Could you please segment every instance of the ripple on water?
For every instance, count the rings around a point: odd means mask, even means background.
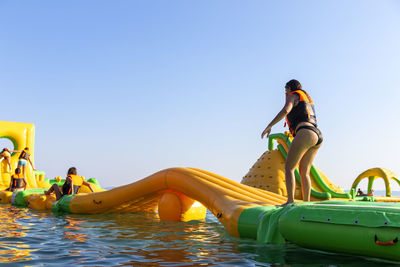
[[[49,212],[37,211],[5,205],[0,205],[0,264],[9,263],[13,265],[59,266],[72,265],[130,265],[171,266],[205,265],[236,266],[308,265],[335,266],[363,266],[368,265],[383,266],[383,262],[350,256],[324,253],[302,249],[294,244],[278,245],[271,245],[259,244],[252,240],[240,239],[229,236],[223,227],[212,214],[207,214],[206,221],[178,222],[161,222],[156,214],[116,214],[76,215],[72,214],[56,215]]]

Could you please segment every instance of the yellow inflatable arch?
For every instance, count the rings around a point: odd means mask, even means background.
[[[400,186],[400,181],[396,178],[397,176],[396,174],[389,170],[382,168],[372,168],[365,171],[358,176],[353,183],[352,187],[355,191],[357,187],[361,180],[365,178],[368,178],[368,191],[369,193],[372,189],[374,181],[378,178],[382,178],[384,181],[386,189],[386,196],[389,197],[391,196],[391,192],[390,179],[395,180]]]
[[[29,147],[31,161],[34,163],[34,138],[35,128],[33,124],[29,123],[8,122],[4,121],[0,121],[0,138],[4,138],[10,140],[13,144],[15,150],[21,150],[25,148],[25,147]],[[12,153],[11,160],[11,171],[5,160],[2,160],[0,164],[0,191],[8,187],[10,183],[11,174],[13,173],[18,163],[19,153]],[[32,165],[31,167],[29,163],[26,167],[26,174],[27,188],[43,188],[48,186],[48,184],[44,182],[44,172],[33,172]]]

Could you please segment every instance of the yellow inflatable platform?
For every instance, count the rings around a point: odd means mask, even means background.
[[[69,195],[56,202],[54,196],[45,196],[42,190],[50,187],[42,172],[34,172],[29,165],[27,171],[28,190],[24,192],[0,192],[0,203],[11,203],[21,206],[27,206],[34,209],[52,210],[56,212],[65,212],[85,214],[100,213],[153,212],[158,212],[160,219],[166,221],[173,221],[197,219],[204,219],[207,208],[215,215],[232,235],[238,236],[238,222],[240,215],[243,211],[259,207],[272,207],[286,202],[286,190],[284,182],[284,165],[287,152],[290,145],[290,138],[283,134],[270,135],[268,149],[252,167],[241,183],[236,182],[229,179],[207,171],[193,168],[173,168],[161,171],[141,180],[106,191],[93,183],[94,193],[84,188],[76,195]],[[12,141],[15,151],[28,146],[31,152],[31,159],[34,160],[34,125],[28,123],[0,122],[0,138],[6,138]],[[342,198],[346,200],[354,200],[355,196],[344,192],[334,184],[314,166],[311,169],[313,199],[319,199]],[[3,159],[1,163],[0,190],[9,186],[11,171]],[[16,167],[19,153],[14,153],[11,158],[12,167]],[[301,199],[300,183],[297,183],[296,198]],[[392,173],[385,172],[392,179],[396,179]],[[273,141],[277,141],[278,147],[274,150]],[[373,171],[365,174],[372,175]],[[363,178],[359,177],[357,182]]]
[[[308,248],[373,256],[389,259],[400,260],[397,234],[400,227],[398,223],[400,216],[400,203],[375,203],[379,201],[400,201],[395,198],[390,198],[391,192],[389,182],[394,181],[400,185],[400,181],[394,173],[381,168],[374,168],[366,171],[357,178],[350,193],[346,193],[334,184],[314,166],[311,167],[312,200],[325,200],[336,198],[346,201],[299,202],[282,207],[275,207],[286,202],[286,190],[284,178],[284,164],[291,141],[289,136],[284,134],[272,134],[269,139],[268,150],[256,162],[240,183],[204,170],[193,168],[172,168],[160,171],[138,181],[108,190],[103,190],[95,182],[92,187],[97,191],[91,194],[85,186],[77,195],[66,195],[56,202],[54,196],[43,195],[43,188],[49,188],[51,182],[63,183],[60,179],[52,180],[44,179],[44,172],[34,172],[29,165],[27,169],[28,190],[16,192],[0,191],[0,203],[11,203],[17,206],[29,207],[33,209],[51,210],[56,213],[63,212],[81,214],[149,212],[158,212],[159,218],[164,221],[176,221],[201,220],[205,218],[207,209],[214,214],[232,236],[244,238],[252,238],[264,243],[284,243],[288,241]],[[0,122],[0,138],[6,138],[12,142],[15,150],[20,150],[26,146],[30,148],[32,161],[34,157],[34,125],[25,123]],[[387,187],[386,197],[362,196],[355,196],[356,186],[365,178],[369,178],[368,189],[372,189],[374,179],[383,178]],[[18,152],[11,155],[11,171],[3,159],[1,163],[0,190],[8,187],[12,170],[17,164]],[[296,171],[296,198],[301,200],[300,179],[298,171]],[[355,250],[353,244],[369,244]],[[351,244],[345,248],[343,244]],[[273,147],[276,140],[277,146]]]

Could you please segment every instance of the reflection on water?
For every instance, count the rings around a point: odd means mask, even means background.
[[[27,219],[31,218],[24,210],[20,209],[10,206],[0,209],[0,263],[15,262],[23,260],[30,259],[30,253],[33,251],[30,246],[19,239],[26,236],[26,232],[29,228],[17,222],[18,219]]]
[[[212,214],[207,214],[207,221],[177,222],[160,222],[156,214],[57,215],[47,212],[41,212],[4,205],[0,205],[0,263],[18,263],[22,266],[29,265],[57,265],[64,266],[68,264],[101,266],[105,265],[166,266],[209,265],[232,266],[307,266],[311,265],[320,266],[363,266],[368,265],[383,266],[383,261],[374,261],[359,257],[324,253],[302,249],[295,245],[271,245],[259,244],[252,240],[239,239],[229,236],[223,227]]]
[[[86,235],[84,234],[79,234],[75,233],[78,231],[73,231],[74,230],[78,230],[82,228],[78,225],[80,224],[84,222],[85,221],[74,219],[73,217],[67,216],[66,215],[65,220],[67,223],[68,224],[64,226],[65,230],[64,234],[64,238],[68,239],[72,239],[76,241],[82,242],[86,241]],[[71,231],[68,231],[68,229],[71,230]]]

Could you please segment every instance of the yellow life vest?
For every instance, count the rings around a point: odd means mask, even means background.
[[[74,185],[75,186],[82,186],[84,179],[83,180],[82,176],[76,175],[69,174],[71,175],[67,175],[71,178]]]

